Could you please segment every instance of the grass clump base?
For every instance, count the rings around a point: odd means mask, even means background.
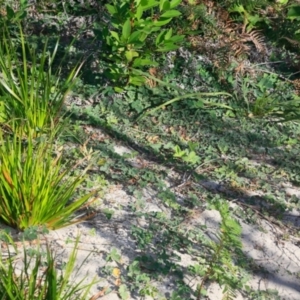
[[[83,181],[87,168],[82,171],[80,175],[74,176],[71,174],[74,167],[62,162],[62,152],[55,152],[55,144],[54,137],[50,135],[41,135],[35,139],[34,134],[27,131],[26,138],[22,139],[25,130],[17,128],[10,137],[0,132],[0,169],[0,220],[11,227],[23,230],[32,226],[39,226],[43,225],[50,229],[57,229],[83,220],[85,218],[75,217],[74,214],[78,209],[87,203],[95,191],[88,193],[73,200],[76,195],[76,190]],[[26,122],[24,126],[26,129]]]

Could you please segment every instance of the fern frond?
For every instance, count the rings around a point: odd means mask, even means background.
[[[247,56],[250,53],[251,47],[245,43],[240,38],[232,43],[232,47],[231,48],[234,52],[234,54],[232,54],[236,57],[239,57],[246,54]]]
[[[223,290],[223,295],[222,300],[232,300],[236,299],[236,295],[237,296],[235,291],[234,290],[231,286],[226,284]]]
[[[249,39],[253,42],[255,46],[258,51],[259,52],[263,52],[265,51],[264,40],[262,35],[260,31],[256,30],[252,30],[254,31],[249,32]]]
[[[250,14],[268,6],[269,2],[268,0],[234,0],[230,1],[226,1],[227,3],[227,7],[231,8],[231,9],[238,6],[241,6]]]

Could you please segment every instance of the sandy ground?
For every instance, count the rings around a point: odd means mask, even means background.
[[[129,208],[131,203],[136,200],[126,193],[121,185],[116,186],[110,186],[99,208],[105,207],[115,211],[110,221],[100,213],[87,222],[51,232],[45,236],[55,251],[59,262],[67,261],[72,250],[76,237],[80,234],[80,240],[77,259],[78,266],[90,255],[81,268],[74,276],[73,280],[77,281],[87,276],[87,282],[95,278],[100,281],[91,288],[91,299],[114,300],[121,299],[118,293],[118,288],[122,282],[122,276],[125,272],[127,265],[136,257],[139,252],[134,241],[131,236],[131,226],[136,224],[138,218],[134,218]],[[284,233],[267,220],[261,220],[259,226],[250,225],[241,221],[242,231],[243,251],[248,257],[253,259],[253,266],[265,271],[252,274],[248,283],[254,290],[276,289],[280,295],[276,299],[300,299],[300,238],[292,237],[283,239]],[[197,226],[205,224],[212,234],[219,229],[220,216],[217,211],[205,210],[194,217],[189,226]],[[216,284],[209,284],[207,299],[217,300],[222,298],[222,288]],[[163,281],[156,283],[159,290],[167,299],[172,291],[172,282]],[[295,211],[287,213],[286,220],[298,226],[300,221],[299,212]],[[115,247],[121,256],[120,263],[106,261],[107,256]],[[152,201],[148,201],[144,211],[162,211],[153,198]],[[181,258],[180,264],[187,266],[194,264],[189,254],[179,254]],[[108,264],[117,270],[114,277],[108,276],[103,276],[103,269]],[[198,280],[186,277],[185,280],[191,287],[195,288]],[[242,295],[237,294],[236,299],[245,299]],[[151,190],[144,189],[145,194],[151,194]],[[131,299],[142,299],[133,295]],[[290,192],[295,194],[297,192],[292,190]],[[5,248],[1,250],[5,255]],[[22,256],[21,248],[19,256]],[[232,202],[232,206],[237,205]],[[149,297],[144,299],[153,299]]]

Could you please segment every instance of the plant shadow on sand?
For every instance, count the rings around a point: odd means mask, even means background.
[[[261,181],[259,187],[267,185],[269,189],[247,190],[247,186],[237,187],[227,180],[216,178],[215,173],[201,173],[190,166],[178,161],[168,152],[159,153],[146,143],[136,142],[132,136],[110,126],[97,126],[100,120],[82,114],[78,117],[73,114],[74,121],[79,120],[92,128],[91,133],[99,131],[107,137],[106,143],[93,140],[90,144],[94,150],[99,150],[102,156],[109,158],[110,162],[104,173],[108,181],[115,183],[120,193],[112,208],[109,201],[105,204],[114,211],[112,218],[101,224],[105,218],[102,212],[100,226],[111,226],[110,232],[104,239],[115,237],[111,242],[118,250],[127,245],[129,261],[137,260],[140,268],[152,278],[164,278],[170,283],[160,290],[166,294],[173,287],[177,289],[182,283],[187,289],[184,293],[191,296],[197,282],[187,283],[194,263],[191,256],[185,253],[190,246],[195,252],[205,253],[210,249],[198,242],[194,243],[185,235],[171,228],[184,228],[191,231],[209,224],[209,229],[203,230],[203,234],[211,238],[219,230],[220,218],[218,212],[206,210],[206,202],[216,197],[226,199],[230,204],[231,209],[242,225],[243,230],[242,237],[244,248],[243,261],[248,262],[247,272],[252,273],[251,284],[254,289],[262,288],[256,283],[263,279],[270,284],[269,289],[276,288],[285,295],[299,293],[297,274],[300,264],[294,254],[299,251],[297,246],[298,240],[294,235],[298,229],[298,223],[291,224],[291,217],[287,211],[288,203],[284,203],[281,198],[277,201],[273,188],[279,179],[271,177],[274,172],[297,172],[298,166],[290,162],[291,153],[280,148],[279,141],[258,130],[247,130],[238,123],[230,122],[224,127],[224,120],[220,120],[219,124],[213,119],[213,127],[208,121],[204,126],[203,135],[210,137],[205,146],[217,146],[217,142],[221,140],[226,142],[229,149],[234,149],[234,154],[220,159],[213,169],[226,165],[226,172],[233,171],[238,174],[234,179],[238,177],[247,178],[248,167],[253,160],[256,170],[265,165],[270,169],[256,173]],[[98,217],[83,225],[92,228],[98,228]],[[175,224],[169,224],[158,217],[161,212],[167,215],[169,220],[175,220]],[[168,181],[167,189],[169,193],[163,193],[159,185],[159,181]],[[240,157],[247,157],[247,164],[242,166],[237,162]],[[138,153],[130,161],[126,155],[133,151]],[[284,133],[286,137],[294,135],[290,128]],[[126,232],[123,240],[116,227]],[[117,148],[127,149],[126,152],[116,153]],[[170,204],[168,197],[176,204],[174,210]],[[299,210],[294,207],[295,219],[297,219]],[[280,161],[281,167],[274,165],[274,161]],[[115,225],[113,220],[121,221],[121,225]],[[286,269],[279,266],[291,264]],[[250,171],[249,179],[254,180]],[[191,194],[197,195],[197,201]],[[274,153],[270,150],[279,148]],[[288,272],[295,274],[288,277]],[[123,216],[118,220],[119,213]],[[282,252],[286,253],[281,259]],[[276,247],[279,252],[273,251]],[[123,196],[126,200],[122,203]]]

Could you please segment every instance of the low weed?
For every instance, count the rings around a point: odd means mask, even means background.
[[[236,299],[236,291],[243,289],[247,279],[245,278],[241,281],[241,272],[242,262],[239,260],[239,264],[233,263],[242,257],[241,228],[237,221],[230,215],[228,203],[217,200],[215,207],[219,212],[221,216],[220,230],[217,234],[217,241],[211,241],[210,246],[212,251],[210,259],[205,260],[204,266],[197,266],[202,276],[201,281],[197,286],[196,296],[197,294],[197,300],[201,300],[201,296],[206,295],[205,285],[207,284],[207,281],[213,280],[219,283],[223,288],[223,294],[226,299]]]
[[[95,279],[88,284],[83,284],[85,278],[78,282],[71,283],[76,261],[78,250],[79,236],[78,236],[70,256],[63,270],[58,271],[56,264],[57,260],[51,247],[47,241],[46,250],[44,254],[39,244],[36,250],[29,253],[25,246],[23,248],[23,265],[19,271],[18,269],[20,266],[11,253],[8,253],[8,257],[3,258],[0,251],[0,295],[2,300],[44,300],[49,299],[66,300],[77,299],[86,300],[90,289],[96,283]],[[18,250],[15,244],[11,242],[16,252]]]

